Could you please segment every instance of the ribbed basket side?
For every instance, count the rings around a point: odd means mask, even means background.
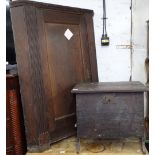
[[[19,104],[17,96],[17,94],[16,90],[12,89],[14,90],[9,90],[9,95],[10,109],[11,115],[12,129],[13,133],[14,147],[15,155],[24,155],[23,140],[22,130],[21,123],[21,119],[20,121],[21,116],[19,115],[21,115],[19,105],[17,104]]]

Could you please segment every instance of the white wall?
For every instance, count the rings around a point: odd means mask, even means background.
[[[133,43],[133,53],[132,70],[132,74],[133,80],[139,80],[144,83],[146,83],[146,79],[145,64],[144,64],[147,53],[147,39],[146,41],[147,31],[146,22],[149,18],[149,1],[147,0],[133,0],[133,25],[132,27],[133,31],[133,35],[132,39]]]
[[[130,77],[131,72],[130,69],[131,69],[130,64],[130,50],[128,49],[121,49],[117,48],[117,45],[126,45],[130,44],[130,31],[131,27],[130,22],[131,24],[130,7],[130,0],[107,0],[107,18],[108,16],[107,24],[107,28],[108,34],[110,38],[110,46],[106,47],[101,47],[101,43],[100,43],[102,32],[102,17],[103,15],[102,0],[34,0],[37,1],[63,5],[90,9],[94,10],[94,23],[95,37],[96,47],[97,59],[98,69],[99,81],[128,81]]]
[[[147,53],[147,38],[146,40],[147,32],[146,22],[149,18],[149,0],[133,0],[133,11],[132,22],[133,20],[132,28],[133,32],[132,39],[133,50],[132,51],[132,80],[135,80],[143,82],[145,85],[146,81],[146,77],[145,64],[144,64]],[[146,115],[146,100],[145,103],[144,101],[145,105],[144,115]],[[145,100],[147,99],[145,98],[144,98]]]
[[[148,0],[132,0],[133,6],[133,17],[132,15],[133,21],[132,30],[133,32],[132,37],[133,47],[132,54],[131,58],[131,50],[127,48],[122,49],[120,45],[130,45],[131,33],[131,12],[130,8],[131,4],[131,0],[106,0],[107,6],[107,18],[108,16],[107,24],[107,28],[108,34],[110,38],[110,46],[106,47],[102,47],[100,44],[100,41],[102,33],[102,0],[33,0],[36,1],[45,2],[49,3],[75,7],[91,9],[94,10],[94,23],[95,37],[96,47],[97,59],[98,69],[99,81],[129,81],[131,74],[132,76],[132,80],[136,80],[140,81],[144,83],[146,82],[146,76],[144,63],[146,55],[146,21],[148,18]]]

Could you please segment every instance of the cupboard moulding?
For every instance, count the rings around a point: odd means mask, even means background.
[[[88,13],[94,15],[94,11],[93,10],[85,9],[78,8],[74,7],[64,6],[53,4],[44,3],[40,2],[28,1],[21,0],[19,1],[14,1],[10,3],[10,7],[12,8],[12,7],[27,6],[33,6],[38,8],[47,9],[57,10],[61,11],[59,10],[66,12],[71,12],[79,14],[86,13]]]

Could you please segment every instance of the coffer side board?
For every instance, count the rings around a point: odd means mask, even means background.
[[[130,93],[100,93],[88,94],[90,93],[82,94],[76,94],[76,98],[77,104],[76,102],[77,118],[77,137],[80,138],[113,138],[111,139],[115,138],[138,137],[143,137],[144,131],[144,126],[143,122],[144,118],[144,96],[143,92],[134,92]]]

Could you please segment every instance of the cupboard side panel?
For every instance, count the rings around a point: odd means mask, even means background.
[[[24,6],[19,7],[11,8],[11,14],[12,22],[14,37],[16,53],[18,70],[21,92],[24,114],[26,130],[27,142],[27,146],[29,151],[39,151],[49,147],[49,132],[48,113],[48,109],[47,104],[48,100],[47,96],[48,96],[45,90],[44,75],[43,71],[44,67],[42,64],[41,51],[43,50],[39,39],[39,32],[36,7],[30,6],[28,7]]]
[[[89,56],[91,68],[92,81],[95,82],[99,81],[98,80],[98,74],[97,65],[96,50],[95,44],[94,29],[93,18],[93,14],[86,13],[85,15],[85,19],[87,28],[87,37],[89,49]]]
[[[20,85],[20,89],[23,107],[25,124],[26,129],[27,141],[27,145],[33,145],[31,144],[37,145],[37,141],[36,124],[36,113],[32,113],[31,110],[32,105],[33,107],[33,101],[31,96],[30,95],[32,91],[31,87],[29,87],[29,82],[30,84],[31,80],[30,76],[27,76],[30,74],[29,67],[28,48],[28,44],[26,28],[24,11],[24,7],[18,7],[16,8],[11,8],[11,16],[14,40],[15,44],[16,58],[17,62],[18,70]],[[36,109],[33,109],[33,111],[36,111]],[[31,124],[28,123],[31,122]],[[30,112],[30,116],[29,114]],[[33,118],[32,116],[33,114]]]

